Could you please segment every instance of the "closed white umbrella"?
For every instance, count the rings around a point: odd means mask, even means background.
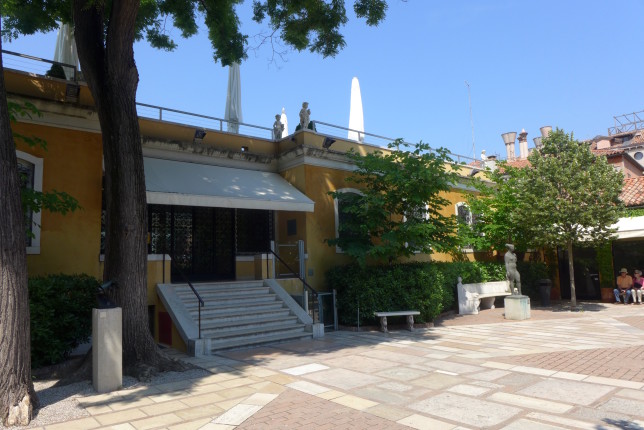
[[[288,136],[289,135],[288,126],[288,122],[287,117],[285,112],[285,108],[282,108],[281,116],[280,121],[283,124],[284,128],[282,135],[282,137]]]
[[[229,68],[228,84],[227,93],[225,113],[225,120],[227,120],[227,131],[233,133],[239,133],[239,123],[243,121],[241,102],[240,65],[237,63],[233,63]]]
[[[364,142],[364,122],[363,111],[360,88],[357,77],[352,78],[351,93],[349,126],[348,139],[360,142]]]
[[[75,71],[78,65],[78,56],[72,27],[68,24],[62,23],[58,31],[58,32],[54,56],[54,61],[65,64],[69,64],[74,66],[74,70],[68,67],[63,67],[67,79],[70,80],[74,78]]]

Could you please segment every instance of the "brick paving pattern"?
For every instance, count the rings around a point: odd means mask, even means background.
[[[638,382],[644,382],[644,345],[623,348],[602,348],[579,351],[563,351],[550,353],[530,354],[499,359],[497,361],[514,364],[588,375],[620,379]],[[619,321],[644,331],[644,316],[637,316],[620,317]]]
[[[531,354],[499,359],[494,360],[500,362],[560,371],[640,382],[644,382],[644,345],[613,349],[595,349],[580,351],[564,351],[551,353]]]
[[[385,419],[324,400],[315,396],[293,390],[287,390],[238,427],[239,430],[293,429],[342,430],[401,430],[409,428]]]

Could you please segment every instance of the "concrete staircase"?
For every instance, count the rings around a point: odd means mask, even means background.
[[[284,290],[273,280],[257,281],[193,284],[206,304],[201,309],[201,340],[198,340],[198,300],[187,284],[158,285],[158,291],[160,296],[188,347],[189,351],[193,349],[195,355],[214,351],[311,337],[310,318]],[[191,349],[191,344],[197,344]]]

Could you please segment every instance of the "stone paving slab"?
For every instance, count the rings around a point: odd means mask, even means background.
[[[407,427],[374,415],[360,411],[292,390],[288,390],[236,428],[240,430],[295,429],[302,429],[365,430],[401,430]]]
[[[129,429],[215,430],[292,428],[373,429],[425,428],[462,430],[485,427],[493,429],[599,429],[644,427],[644,381],[638,372],[633,372],[644,360],[644,311],[642,307],[592,305],[584,312],[533,310],[536,317],[525,321],[503,321],[499,308],[441,323],[437,327],[410,332],[393,330],[388,334],[376,332],[331,332],[320,340],[308,340],[223,352],[215,356],[192,358],[177,352],[171,354],[210,371],[210,375],[163,384],[145,385],[113,393],[80,397],[77,403],[86,410],[87,417],[47,426],[45,430],[108,428]]]

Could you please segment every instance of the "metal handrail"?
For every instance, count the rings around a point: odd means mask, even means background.
[[[242,122],[232,121],[216,117],[185,111],[169,108],[137,102],[135,105],[159,110],[158,119],[163,122],[163,112],[165,111],[198,118],[216,121],[220,122],[220,130],[218,131],[223,131],[223,123],[234,123],[235,125],[248,127],[265,131],[269,131],[272,132],[272,128],[250,124]]]
[[[69,64],[45,59],[38,57],[28,55],[2,49],[4,50],[0,52],[31,60],[44,62],[50,64],[55,65],[59,65],[63,67],[67,67],[74,70],[74,81],[78,81],[78,71],[76,65]]]
[[[289,270],[301,281],[306,291],[310,292],[313,299],[312,316],[314,323],[315,321],[316,305],[315,305],[318,298],[318,292],[306,282],[303,278],[300,273],[295,272],[274,250],[270,249],[268,251]]]
[[[198,329],[199,339],[201,339],[201,307],[205,307],[205,302],[192,284],[189,279],[184,273],[178,265],[174,265],[174,267],[178,272],[179,274],[188,285],[196,297],[198,301]],[[167,252],[170,256],[171,260],[170,259],[171,269],[175,261],[175,256],[171,251]],[[165,274],[165,251],[163,255],[163,260],[164,272]]]

